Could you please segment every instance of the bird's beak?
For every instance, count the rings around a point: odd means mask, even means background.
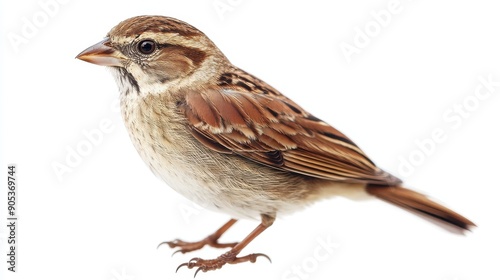
[[[110,42],[109,38],[105,38],[104,40],[86,49],[75,57],[79,59],[91,63],[103,66],[110,66],[123,67],[123,62],[126,58],[121,52],[110,46]]]

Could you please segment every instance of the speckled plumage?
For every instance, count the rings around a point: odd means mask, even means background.
[[[153,172],[175,190],[189,199],[207,208],[227,213],[233,218],[261,218],[261,224],[239,244],[220,244],[216,241],[236,220],[231,220],[213,234],[201,241],[191,243],[178,240],[166,243],[184,253],[199,249],[205,245],[216,247],[233,247],[228,252],[212,260],[195,259],[181,265],[204,271],[218,269],[227,263],[254,262],[262,253],[238,257],[239,252],[258,235],[272,224],[277,215],[287,214],[301,209],[315,201],[333,196],[360,198],[372,195],[407,209],[421,213],[462,229],[468,229],[475,224],[462,216],[416,192],[403,188],[399,179],[377,167],[354,142],[342,133],[303,109],[297,104],[263,81],[231,64],[215,44],[199,30],[186,23],[172,18],[157,16],[142,16],[125,20],[112,29],[104,40],[79,54],[78,59],[110,67],[120,90],[122,115],[132,141],[139,154]]]

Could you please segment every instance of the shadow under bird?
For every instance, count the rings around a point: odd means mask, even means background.
[[[139,16],[125,20],[113,28],[102,41],[81,52],[76,58],[92,63],[109,67],[119,87],[122,116],[133,144],[152,172],[185,197],[210,209],[226,213],[233,218],[206,238],[198,242],[172,241],[165,243],[183,253],[200,249],[206,245],[218,248],[230,248],[227,252],[214,259],[194,258],[178,267],[197,268],[196,273],[219,269],[224,265],[255,261],[260,256],[268,258],[263,254],[239,255],[242,249],[274,222],[277,215],[289,214],[321,199],[336,196],[351,198],[373,196],[430,218],[443,225],[450,225],[460,231],[471,229],[474,223],[455,212],[433,201],[426,196],[403,187],[401,180],[376,166],[355,143],[338,130],[308,112],[265,82],[231,64],[225,56],[206,35],[189,24],[173,18],[158,16]],[[218,243],[219,237],[240,218],[260,219],[261,223],[239,243]]]

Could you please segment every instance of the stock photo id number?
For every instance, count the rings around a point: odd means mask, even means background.
[[[16,213],[17,209],[16,193],[17,195],[17,171],[15,165],[9,165],[7,169],[7,222],[6,226],[8,230],[7,247],[7,258],[8,270],[12,272],[16,272],[17,245],[16,240],[18,223],[18,219]]]

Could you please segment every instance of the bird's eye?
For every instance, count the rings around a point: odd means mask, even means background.
[[[148,55],[154,52],[156,48],[156,45],[154,41],[150,40],[142,40],[138,45],[138,49],[140,53]]]

